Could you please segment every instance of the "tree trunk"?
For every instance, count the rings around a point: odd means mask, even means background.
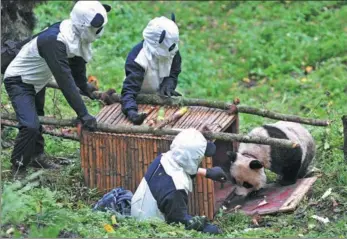
[[[36,23],[33,11],[34,7],[38,4],[45,1],[33,0],[2,0],[1,3],[1,45],[3,45],[3,42],[10,39],[16,41],[22,40],[32,35],[32,32],[34,28]]]
[[[270,145],[287,148],[294,148],[299,146],[299,144],[295,142],[288,140],[266,137],[259,137],[229,133],[215,132],[202,131],[201,133],[208,139],[213,140],[218,140],[230,142],[236,141],[239,142],[251,143],[260,144]],[[182,131],[181,129],[161,129],[157,130],[152,127],[146,126],[132,126],[122,125],[114,126],[114,125],[98,123],[97,126],[97,130],[103,132],[121,134],[150,134],[159,136],[170,135],[176,135]],[[43,117],[39,117],[40,123],[44,125],[54,125],[57,127],[62,127],[66,126],[71,127],[75,127],[77,123],[76,119],[58,119]],[[1,119],[16,121],[16,116],[8,114],[3,114]]]
[[[342,118],[343,127],[344,141],[343,151],[344,153],[344,158],[347,162],[347,115],[344,115]]]
[[[260,109],[248,106],[236,105],[232,103],[228,103],[219,101],[198,99],[186,98],[164,98],[157,95],[139,94],[136,99],[137,103],[144,104],[162,105],[175,106],[201,106],[220,109],[225,110],[232,111],[229,113],[242,113],[251,114],[278,120],[288,121],[311,125],[320,126],[328,126],[330,122],[326,120],[313,119],[301,117],[293,115],[289,115],[273,112],[269,110],[264,109]],[[121,96],[115,93],[111,96],[114,102],[121,102]],[[59,89],[58,85],[54,82],[50,82],[47,86],[52,88]],[[98,99],[100,99],[102,92],[98,91],[94,91],[94,96]]]

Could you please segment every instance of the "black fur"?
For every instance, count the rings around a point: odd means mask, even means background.
[[[227,151],[226,153],[228,157],[231,162],[235,162],[236,160],[237,154],[235,152],[231,151]]]
[[[280,183],[283,185],[287,185],[295,183],[298,176],[301,165],[302,153],[302,149],[299,147],[293,149],[289,149],[278,147],[271,146],[270,156],[271,158],[271,171],[272,171],[282,176]],[[277,128],[269,125],[262,126],[267,130],[269,136],[273,138],[285,139],[289,139],[284,132]]]
[[[262,163],[258,160],[252,160],[249,165],[251,169],[259,169],[263,167]]]

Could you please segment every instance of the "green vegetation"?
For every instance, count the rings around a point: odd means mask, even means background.
[[[323,175],[314,185],[312,195],[304,200],[294,213],[262,217],[267,227],[253,228],[251,218],[238,214],[219,214],[215,220],[224,230],[223,237],[347,237],[347,166],[342,153],[342,131],[341,116],[347,113],[347,27],[346,23],[347,9],[346,1],[297,2],[293,1],[231,2],[193,2],[189,1],[175,2],[112,2],[113,8],[103,38],[94,44],[94,58],[88,66],[88,73],[96,75],[103,90],[113,87],[119,92],[124,78],[124,64],[127,54],[142,38],[142,30],[151,18],[162,15],[170,16],[170,12],[175,12],[181,38],[180,49],[183,60],[182,72],[179,78],[179,89],[186,97],[224,100],[229,101],[236,97],[240,98],[242,104],[301,116],[334,120],[328,128],[307,126],[315,138],[317,145],[316,167],[322,169]],[[79,144],[45,135],[47,152],[53,155],[73,158],[74,162],[59,173],[46,172],[40,177],[41,187],[29,184],[25,189],[15,190],[10,173],[3,172],[9,169],[10,150],[3,150],[1,155],[4,184],[1,217],[4,226],[1,230],[2,236],[12,226],[15,230],[14,236],[49,237],[77,235],[87,237],[113,236],[118,237],[210,237],[194,231],[185,231],[182,226],[170,226],[163,223],[139,222],[118,218],[119,224],[114,233],[107,234],[103,227],[105,223],[111,223],[110,214],[91,212],[90,205],[101,196],[84,186],[79,159]],[[35,12],[38,19],[37,31],[56,21],[67,17],[72,6],[72,2],[51,1],[36,8]],[[75,116],[60,92],[49,89],[46,98],[46,114],[58,117]],[[254,127],[271,120],[255,116],[240,114],[240,132],[245,133]],[[100,109],[100,103],[88,101],[88,108],[95,115]],[[312,215],[328,217],[331,222],[325,225],[314,219]],[[328,188],[332,188],[332,194],[323,200],[318,200]],[[9,102],[3,88],[2,104]],[[313,71],[304,73],[307,66],[313,67]],[[333,209],[332,197],[339,205]],[[8,138],[13,138],[15,132],[9,132]]]

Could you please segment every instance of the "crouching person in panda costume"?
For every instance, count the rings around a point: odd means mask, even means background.
[[[182,95],[175,91],[177,85],[178,77],[181,71],[181,57],[178,50],[179,34],[178,28],[176,24],[174,14],[171,20],[163,16],[155,18],[149,22],[143,33],[144,40],[135,46],[128,55],[126,60],[125,69],[126,78],[124,79],[121,95],[122,111],[133,124],[138,125],[142,124],[147,115],[144,113],[139,113],[135,98],[139,93],[152,94],[159,92],[158,94],[169,97]]]
[[[294,184],[298,178],[303,178],[310,172],[315,153],[315,143],[310,133],[301,125],[297,123],[280,121],[273,124],[268,124],[254,129],[248,134],[251,136],[260,136],[291,140],[300,144],[300,147],[289,149],[281,147],[257,144],[241,143],[237,153],[231,151],[227,153],[231,162],[230,173],[232,182],[237,185],[236,190],[236,194],[244,196],[253,191],[257,191],[265,186],[266,182],[265,168],[270,170],[278,175],[278,182],[282,185],[287,185]]]
[[[27,166],[43,168],[59,168],[59,166],[50,161],[44,154],[44,140],[42,134],[42,126],[40,125],[38,115],[44,115],[45,85],[54,77],[69,105],[73,108],[82,124],[82,126],[88,129],[94,129],[96,125],[96,120],[88,111],[79,93],[78,88],[86,95],[92,98],[93,87],[87,84],[86,71],[86,63],[92,58],[91,43],[101,36],[103,32],[103,28],[107,22],[107,13],[112,8],[107,5],[103,5],[97,1],[78,1],[73,8],[70,14],[70,19],[54,24],[34,38],[23,47],[7,68],[4,75],[4,84],[16,114],[17,119],[19,123],[19,132],[16,138],[11,160],[14,170],[23,169]]]
[[[205,217],[195,216],[188,215],[188,192],[192,192],[192,179],[197,175],[212,179],[212,180],[224,182],[226,180],[226,176],[224,172],[220,167],[216,167],[205,169],[198,167],[202,160],[205,156],[210,157],[215,154],[216,148],[213,142],[208,142],[200,132],[194,129],[188,129],[179,133],[174,139],[168,152],[160,155],[150,164],[146,173],[135,193],[132,199],[131,206],[131,215],[139,220],[150,219],[157,219],[164,220],[168,223],[180,223],[184,224],[186,229],[194,229],[203,232],[217,234],[221,232],[218,227],[208,222]]]

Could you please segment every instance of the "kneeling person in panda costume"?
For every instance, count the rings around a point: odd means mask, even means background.
[[[294,184],[298,178],[303,178],[310,170],[315,154],[315,143],[310,133],[301,125],[297,123],[280,121],[273,124],[268,124],[254,129],[248,134],[251,136],[256,136],[269,137],[283,139],[288,139],[299,143],[300,147],[289,149],[280,147],[258,144],[240,143],[238,153],[229,151],[227,153],[231,162],[230,175],[233,182],[237,185],[236,194],[244,196],[253,191],[257,191],[265,186],[266,182],[265,168],[270,170],[278,175],[278,180],[281,185],[287,185]]]
[[[215,167],[206,169],[198,167],[205,156],[210,157],[215,154],[216,148],[213,142],[208,142],[200,132],[194,129],[188,129],[181,132],[174,138],[169,151],[158,156],[149,166],[144,178],[143,178],[134,195],[131,204],[131,215],[139,220],[150,219],[155,219],[164,220],[168,223],[181,223],[185,225],[186,229],[193,229],[208,233],[216,234],[220,233],[220,229],[216,226],[207,222],[205,217],[196,216],[194,217],[188,214],[188,192],[192,192],[192,179],[197,175],[212,179],[212,180],[224,182],[226,179],[226,175],[220,167]]]
[[[171,20],[163,16],[152,19],[144,30],[143,35],[144,40],[135,46],[128,55],[126,60],[125,69],[126,78],[123,83],[121,95],[122,111],[133,124],[137,125],[141,125],[146,117],[146,113],[142,113],[138,112],[137,104],[135,99],[139,93],[151,94],[160,93],[158,94],[169,97],[182,95],[175,91],[178,80],[178,76],[181,71],[181,57],[178,49],[179,35],[179,31],[173,14]]]

